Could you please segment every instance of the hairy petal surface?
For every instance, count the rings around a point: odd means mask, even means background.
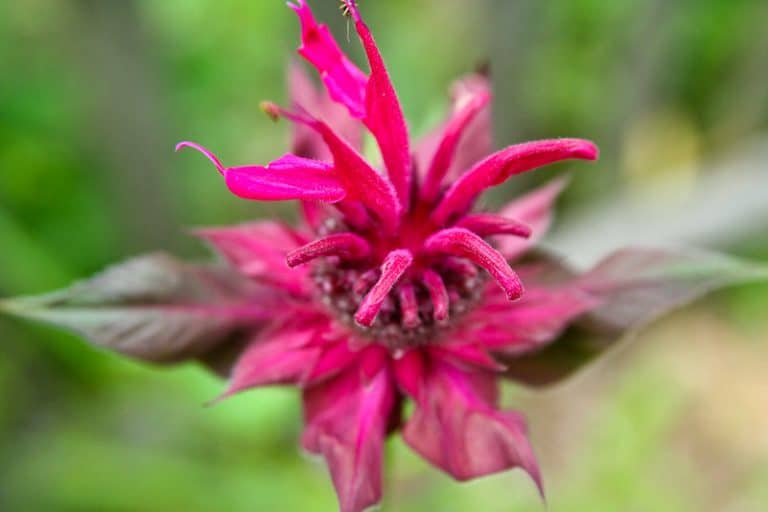
[[[382,478],[381,471],[383,442],[394,401],[394,391],[388,370],[384,366],[367,379],[360,370],[352,369],[325,384],[308,389],[304,394],[305,410],[307,425],[303,438],[303,445],[310,452],[320,454],[326,459],[339,499],[341,512],[360,512],[380,501],[382,492]]]
[[[191,142],[181,142],[176,146],[176,150],[189,147],[197,150],[204,154],[216,167],[225,180],[226,185],[233,194],[241,198],[266,201],[281,201],[294,199],[335,203],[345,198],[347,193],[341,181],[334,175],[332,166],[322,162],[289,154],[285,155],[265,166],[224,167],[219,160],[210,150]]]
[[[461,176],[447,191],[431,216],[436,224],[443,225],[456,215],[464,213],[484,190],[502,183],[512,176],[546,165],[567,159],[576,159],[595,160],[599,152],[593,143],[580,139],[551,139],[524,143],[508,147],[491,155]]]
[[[174,362],[201,356],[241,328],[260,329],[274,315],[273,306],[280,298],[279,292],[244,280],[241,275],[225,268],[183,263],[167,255],[158,253],[139,257],[109,268],[91,279],[77,283],[67,289],[43,295],[0,301],[0,310],[69,329],[83,336],[95,345],[139,359],[154,362]]]
[[[538,466],[531,446],[527,438],[525,422],[521,415],[512,411],[500,411],[495,408],[495,376],[490,373],[472,373],[466,372],[446,362],[432,361],[414,397],[417,405],[413,414],[404,427],[403,434],[405,441],[418,453],[456,479],[462,481],[517,467],[522,468],[531,476],[541,491],[542,485]]]
[[[612,254],[577,280],[577,286],[592,296],[598,303],[589,313],[578,319],[568,331],[534,353],[501,359],[507,366],[506,376],[523,383],[536,386],[554,383],[566,377],[618,341],[631,336],[648,323],[669,312],[685,305],[705,294],[726,286],[742,283],[768,280],[768,267],[712,253],[677,250],[626,249]]]
[[[407,209],[410,203],[411,173],[411,159],[408,130],[401,106],[377,46],[369,29],[361,18],[355,1],[345,0],[355,22],[356,30],[363,44],[371,69],[371,73],[366,85],[365,98],[365,116],[363,121],[377,141],[390,179],[403,206]]]

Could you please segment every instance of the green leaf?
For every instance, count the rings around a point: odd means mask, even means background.
[[[670,311],[686,305],[708,293],[727,286],[758,281],[768,281],[768,266],[712,253],[676,250],[625,249],[608,256],[592,270],[575,279],[578,286],[600,300],[600,305],[589,313],[578,319],[563,335],[538,351],[515,357],[504,358],[503,362],[507,367],[506,375],[511,379],[533,386],[543,386],[560,381],[618,342],[632,336],[642,328]],[[565,278],[570,272],[556,271]],[[546,265],[554,264],[551,259]]]
[[[0,310],[13,315],[49,323],[78,333],[95,345],[143,360],[155,362],[172,362],[202,356],[243,328],[258,328],[269,316],[268,303],[276,297],[263,287],[243,278],[239,273],[224,267],[183,263],[167,255],[158,253],[139,257],[110,268],[88,280],[77,283],[66,289],[46,294],[0,301]]]

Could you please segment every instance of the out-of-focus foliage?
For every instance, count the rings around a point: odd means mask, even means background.
[[[288,127],[266,119],[257,107],[262,99],[285,101],[283,74],[298,42],[297,22],[281,1],[217,0],[27,0],[0,3],[0,296],[49,290],[131,255],[162,248],[190,258],[206,257],[198,244],[184,235],[183,226],[234,222],[266,215],[291,219],[291,207],[253,204],[231,197],[207,162],[191,154],[173,155],[173,144],[182,139],[202,141],[230,163],[263,162],[284,152]],[[768,123],[768,3],[757,0],[527,1],[361,0],[361,5],[388,63],[414,133],[426,132],[446,106],[446,88],[451,79],[489,60],[496,87],[498,143],[558,135],[592,138],[604,152],[598,165],[580,169],[564,202],[561,218],[608,193],[629,189],[653,204],[660,186],[674,198],[707,174],[707,163],[764,136]],[[0,394],[0,510],[46,511],[213,510],[333,510],[336,501],[323,467],[299,456],[296,444],[301,422],[296,393],[285,389],[259,390],[203,408],[221,389],[221,383],[197,366],[161,371],[96,351],[66,334],[0,318]],[[512,392],[509,401],[530,414],[534,442],[542,456],[552,510],[759,511],[768,499],[768,360],[765,286],[741,287],[662,325],[625,353],[618,353],[560,389],[542,394]],[[534,510],[540,507],[533,487],[519,471],[457,486],[393,441],[388,447],[386,510]],[[334,0],[313,0],[342,42],[347,37]],[[755,257],[768,253],[764,229],[730,250]],[[355,40],[345,47],[360,57]]]

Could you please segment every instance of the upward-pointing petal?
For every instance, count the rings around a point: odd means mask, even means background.
[[[369,29],[361,18],[355,0],[344,0],[354,19],[356,30],[363,44],[372,71],[366,86],[365,95],[365,113],[364,122],[378,142],[387,171],[402,204],[407,209],[410,203],[411,171],[411,161],[408,130],[401,106],[377,46]]]
[[[302,33],[302,44],[297,52],[316,68],[331,97],[336,101],[346,106],[352,116],[362,119],[365,115],[365,91],[368,77],[348,59],[342,51],[325,25],[318,24],[305,0],[298,0],[297,4],[288,3],[289,7],[296,12],[300,20]]]
[[[452,185],[434,211],[432,217],[433,221],[442,226],[456,215],[464,212],[485,189],[501,184],[511,176],[566,159],[575,159],[595,160],[598,155],[598,149],[592,142],[581,139],[551,139],[531,142],[510,146],[486,158],[464,174]]]

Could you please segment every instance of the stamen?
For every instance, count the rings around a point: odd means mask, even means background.
[[[399,249],[391,252],[386,256],[381,266],[381,275],[376,283],[365,297],[355,315],[355,319],[360,326],[370,327],[375,319],[383,303],[396,283],[409,267],[412,263],[413,259],[411,252],[405,249]]]
[[[524,223],[498,215],[490,214],[473,214],[464,217],[455,225],[469,230],[481,237],[506,234],[512,235],[524,238],[529,238],[532,233],[531,228]]]
[[[289,252],[286,257],[286,261],[289,267],[294,267],[308,262],[314,259],[325,256],[338,256],[344,259],[348,259],[357,260],[366,258],[371,252],[370,244],[364,239],[352,233],[336,233],[313,241],[303,246]]]
[[[402,323],[405,328],[410,329],[414,328],[421,324],[419,316],[418,304],[414,287],[412,283],[407,283],[400,287],[399,294],[401,313],[402,311]]]
[[[436,322],[443,322],[448,319],[450,302],[447,289],[443,280],[438,273],[428,268],[423,275],[423,284],[429,293],[433,308],[433,317]]]
[[[491,275],[505,292],[509,300],[518,299],[523,293],[523,285],[516,273],[512,270],[502,255],[476,234],[463,228],[451,228],[440,231],[433,235],[425,242],[424,247],[428,252],[442,254],[450,254],[466,258],[483,268]]]

